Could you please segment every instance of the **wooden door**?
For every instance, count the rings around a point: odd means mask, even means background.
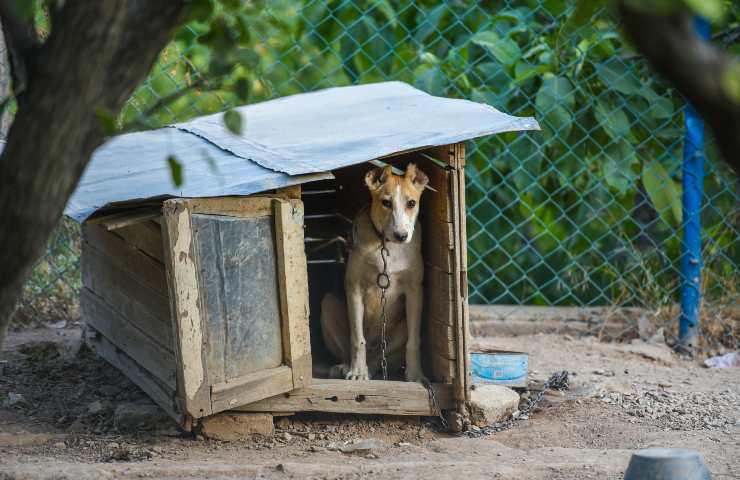
[[[247,404],[309,385],[311,380],[307,271],[303,239],[303,206],[301,201],[267,197],[222,197],[209,199],[174,199],[165,201],[162,227],[178,378],[178,396],[182,411],[194,419]]]

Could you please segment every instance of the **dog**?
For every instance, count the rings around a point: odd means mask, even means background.
[[[330,376],[352,380],[367,380],[376,376],[381,368],[382,351],[381,296],[377,278],[383,271],[382,246],[387,248],[387,274],[390,281],[386,293],[386,347],[385,352],[389,373],[398,372],[405,363],[405,380],[416,382],[427,382],[422,370],[420,348],[420,330],[422,318],[424,265],[421,250],[421,228],[418,221],[420,197],[430,179],[415,164],[409,164],[403,175],[395,175],[390,166],[369,170],[364,179],[372,198],[370,206],[359,213],[353,223],[353,240],[346,266],[345,281],[345,302],[331,292],[321,300],[321,324],[324,342],[330,352],[340,363],[331,369]]]

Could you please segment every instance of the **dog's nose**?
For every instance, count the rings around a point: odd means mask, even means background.
[[[394,236],[397,240],[402,242],[406,240],[408,237],[408,233],[404,233],[394,232]]]

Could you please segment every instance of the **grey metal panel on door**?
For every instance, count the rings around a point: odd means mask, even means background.
[[[199,280],[202,285],[201,292],[203,305],[207,347],[206,359],[211,382],[220,382],[268,368],[280,366],[283,358],[281,325],[276,266],[274,219],[270,216],[247,218],[200,214],[192,214],[192,222],[198,260]]]

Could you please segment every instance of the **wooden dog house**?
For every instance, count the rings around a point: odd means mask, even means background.
[[[422,332],[424,371],[432,382],[438,407],[445,410],[462,410],[470,392],[465,207],[465,140],[499,132],[538,129],[534,119],[511,117],[483,104],[433,97],[397,81],[297,95],[241,108],[248,129],[239,137],[225,130],[218,114],[163,129],[118,136],[97,151],[65,213],[83,223],[81,308],[89,347],[124,373],[187,430],[199,418],[227,410],[278,413],[316,411],[430,416],[436,412],[423,385],[395,380],[350,381],[318,378],[319,366],[328,362],[318,333],[320,298],[344,277],[340,240],[369,198],[362,179],[373,162],[401,168],[414,161],[430,178],[429,188],[421,198],[425,300]],[[165,159],[170,154],[183,164],[185,181],[179,188],[172,185]]]

